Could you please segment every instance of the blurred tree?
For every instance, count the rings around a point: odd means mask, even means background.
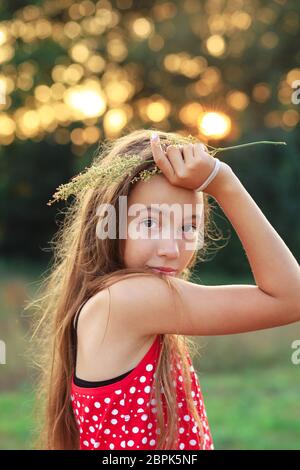
[[[299,105],[292,102],[293,85],[300,77],[300,54],[297,42],[300,26],[300,4],[295,0],[217,1],[213,0],[157,1],[152,2],[127,0],[109,1],[38,0],[29,2],[1,0],[0,5],[0,84],[5,91],[5,99],[0,100],[0,198],[0,248],[2,253],[44,256],[42,251],[56,226],[52,221],[59,206],[49,208],[46,204],[57,186],[85,167],[90,161],[99,141],[117,136],[137,127],[155,127],[194,135],[212,145],[224,146],[258,140],[286,140],[289,147],[256,147],[224,154],[224,160],[228,161],[295,255],[299,254],[300,222],[296,214],[299,207],[299,137],[297,133],[299,122]],[[239,242],[233,234],[232,241],[224,251],[220,251],[216,261],[225,269],[238,272],[249,270],[247,260],[238,255]]]

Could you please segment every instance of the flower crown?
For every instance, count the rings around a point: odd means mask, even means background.
[[[47,205],[51,205],[56,201],[60,200],[65,200],[71,195],[77,195],[83,191],[95,187],[101,183],[107,185],[121,181],[125,175],[130,175],[133,170],[139,165],[143,163],[150,162],[154,163],[154,159],[149,160],[145,160],[138,154],[130,154],[126,153],[117,155],[112,162],[106,163],[104,159],[100,165],[92,165],[89,167],[85,167],[85,171],[81,172],[70,180],[68,183],[63,184],[58,187],[53,195],[53,199],[48,201]],[[209,154],[213,157],[218,153],[230,150],[258,144],[265,144],[286,145],[286,142],[258,141],[260,142],[252,142],[235,146],[227,147],[214,147],[207,144]],[[178,138],[174,138],[171,136],[164,140],[162,146],[167,145],[173,145],[178,146],[190,143],[202,143],[195,137],[190,135],[188,136],[182,136]],[[141,170],[139,174],[132,179],[131,183],[140,180],[146,181],[154,174],[163,173],[155,164],[155,168],[150,170]]]

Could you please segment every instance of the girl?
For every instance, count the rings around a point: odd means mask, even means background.
[[[37,302],[39,311],[43,312],[35,331],[42,342],[41,371],[37,403],[42,404],[43,418],[38,414],[42,427],[39,431],[38,446],[49,449],[129,450],[134,449],[214,449],[199,382],[192,364],[187,336],[232,334],[274,327],[300,321],[300,269],[294,257],[228,165],[211,156],[202,144],[192,144],[178,134],[160,131],[154,140],[150,140],[150,130],[139,130],[115,140],[97,157],[82,179],[74,180],[65,188],[77,195],[69,208],[56,240],[55,256],[52,271],[44,280],[44,293]],[[209,286],[194,284],[188,280],[199,253],[205,252],[210,234],[210,208],[208,196],[212,196],[220,205],[235,229],[244,247],[257,285],[231,285]],[[109,210],[108,224],[114,222],[113,213],[117,214],[117,236],[103,236],[103,214],[101,210],[104,204]],[[118,156],[125,155],[129,163],[130,154],[138,155],[141,160],[128,172],[121,166]],[[175,204],[180,211],[186,204],[194,213],[178,217],[175,222],[167,210]],[[120,221],[120,196],[126,197],[129,213]],[[177,235],[161,237],[162,232],[171,227]],[[119,177],[111,180],[112,169],[120,167]],[[101,168],[106,177],[99,182],[97,175]],[[134,211],[130,212],[137,204],[139,209],[137,218]],[[204,244],[198,243],[203,228]],[[119,235],[126,223],[125,237]],[[182,146],[167,145],[178,141]],[[169,217],[161,220],[161,213]]]

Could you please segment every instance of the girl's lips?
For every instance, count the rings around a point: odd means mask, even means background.
[[[173,276],[176,276],[177,272],[176,270],[173,270],[165,268],[166,269],[160,268],[156,268],[149,266],[150,268],[156,272],[165,274]]]

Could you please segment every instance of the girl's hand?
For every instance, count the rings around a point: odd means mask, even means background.
[[[164,152],[157,133],[152,133],[150,141],[154,160],[156,164],[161,170],[171,184],[189,189],[196,189],[201,186],[211,173],[213,171],[216,159],[209,154],[204,144],[197,143],[193,144],[191,143],[179,146],[169,145]],[[152,135],[157,136],[157,139],[153,138]],[[209,188],[210,184],[206,187]]]

